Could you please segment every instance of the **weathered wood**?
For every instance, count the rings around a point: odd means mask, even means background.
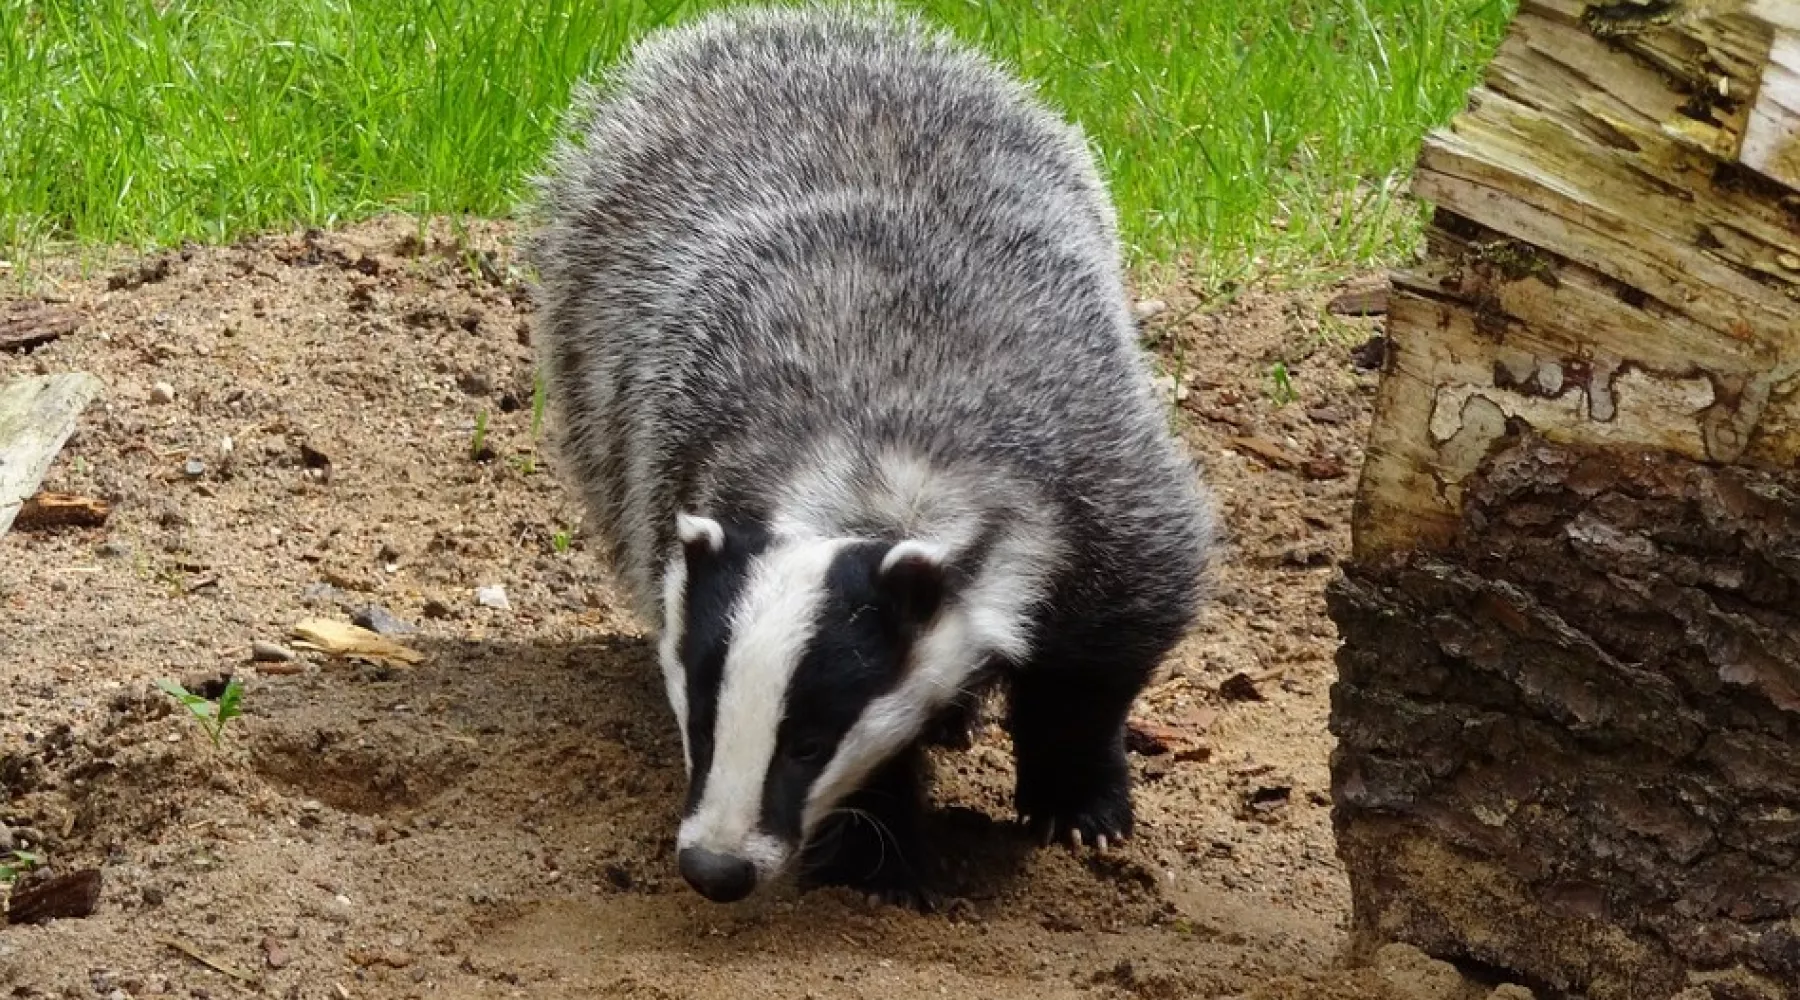
[[[1800,0],[1584,3],[1579,0],[1526,0],[1467,112],[1425,144],[1413,187],[1437,206],[1424,262],[1395,276],[1384,371],[1353,524],[1353,556],[1329,597],[1344,640],[1333,698],[1335,820],[1352,885],[1359,945],[1406,941],[1440,956],[1491,965],[1548,989],[1603,1000],[1800,997],[1800,470],[1800,199],[1790,156],[1800,142],[1793,69]]]
[[[14,925],[43,923],[54,920],[85,918],[92,914],[98,905],[103,883],[102,873],[97,869],[85,869],[65,875],[31,880],[29,884],[14,890],[7,901],[6,922]]]
[[[105,500],[69,494],[41,492],[23,502],[12,526],[21,530],[37,530],[70,527],[97,527],[103,525],[110,515],[110,506]]]
[[[1800,198],[1717,154],[1736,149],[1748,111],[1718,93],[1755,94],[1776,30],[1732,3],[1661,15],[1662,24],[1628,31],[1614,21],[1603,40],[1587,25],[1605,21],[1571,0],[1526,2],[1468,113],[1427,142],[1414,189],[1441,207],[1427,265],[1397,277],[1390,349],[1356,523],[1356,553],[1363,558],[1442,542],[1456,523],[1460,482],[1512,417],[1532,422],[1553,438],[1665,447],[1698,459],[1792,465],[1800,451],[1800,268]],[[1527,369],[1543,371],[1548,381],[1518,381]],[[1667,5],[1618,5],[1647,12]]]
[[[19,352],[28,351],[71,334],[81,326],[82,318],[77,312],[33,302],[16,302],[0,308],[0,352]]]
[[[1759,95],[1750,115],[1740,155],[1743,163],[1800,192],[1800,30],[1777,35]]]
[[[23,379],[0,388],[0,535],[4,535],[11,526],[23,502],[35,492],[58,452],[75,428],[80,413],[102,389],[100,381],[82,372]]]

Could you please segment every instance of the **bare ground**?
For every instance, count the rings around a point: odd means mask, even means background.
[[[334,233],[285,235],[110,267],[89,277],[55,262],[0,305],[74,311],[81,328],[29,354],[0,354],[0,379],[81,368],[107,384],[45,486],[114,502],[104,528],[14,532],[0,541],[0,823],[59,872],[99,866],[105,886],[93,916],[0,930],[0,983],[20,997],[816,997],[1475,998],[1489,995],[1442,966],[1391,955],[1386,970],[1341,967],[1349,898],[1330,832],[1326,720],[1336,638],[1320,594],[1348,540],[1348,510],[1375,377],[1352,361],[1379,321],[1328,317],[1329,288],[1290,295],[1262,289],[1203,304],[1174,288],[1145,328],[1184,387],[1179,422],[1217,490],[1231,538],[1206,619],[1139,708],[1172,752],[1134,756],[1141,834],[1103,859],[1027,847],[1009,824],[1010,757],[995,726],[971,752],[941,756],[937,822],[951,904],[935,916],[903,912],[830,891],[720,908],[687,891],[673,871],[671,846],[684,779],[645,632],[623,612],[579,530],[580,512],[536,451],[526,296],[509,271],[509,230],[494,224],[457,237],[391,219]],[[412,668],[305,657],[295,665],[249,663],[252,640],[287,642],[293,624],[312,615],[343,619],[374,603],[418,630],[402,638],[428,658]],[[217,747],[152,681],[206,682],[228,673],[245,682],[245,710]],[[1267,370],[1285,357],[1299,398],[1284,403]],[[511,610],[480,606],[476,587],[503,584]],[[487,456],[471,458],[481,411]]]

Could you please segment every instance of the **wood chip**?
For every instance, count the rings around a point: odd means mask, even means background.
[[[82,316],[74,311],[34,302],[21,302],[11,304],[0,311],[0,352],[26,352],[78,331],[83,322]]]
[[[7,904],[6,922],[12,924],[37,924],[52,920],[84,918],[93,913],[98,903],[102,886],[101,872],[97,869],[88,869],[50,878],[13,892]]]
[[[1210,758],[1211,750],[1201,739],[1198,731],[1185,727],[1138,719],[1127,721],[1126,744],[1128,751],[1147,757],[1171,756],[1177,761],[1203,761]]]
[[[1192,396],[1182,405],[1186,411],[1205,420],[1231,427],[1241,433],[1249,426],[1249,420],[1245,416],[1219,406],[1206,405],[1195,402],[1198,397]]]
[[[426,659],[422,653],[371,631],[348,623],[327,619],[314,618],[299,622],[292,629],[295,647],[323,652],[331,656],[364,660],[383,665],[400,667],[416,665]]]
[[[1275,467],[1286,470],[1294,470],[1301,466],[1304,460],[1271,440],[1260,436],[1236,436],[1228,439],[1229,445],[1235,450],[1258,458]]]
[[[13,525],[20,530],[38,530],[67,527],[98,527],[104,524],[110,515],[110,505],[103,500],[68,494],[41,492],[27,499],[21,506]]]

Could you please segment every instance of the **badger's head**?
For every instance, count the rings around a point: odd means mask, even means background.
[[[878,766],[913,742],[979,663],[972,619],[957,602],[956,583],[944,549],[926,542],[782,537],[756,527],[683,514],[678,520],[679,547],[666,564],[661,659],[670,702],[681,729],[690,788],[678,837],[678,865],[686,881],[707,898],[724,903],[741,899],[780,875],[821,821]]]

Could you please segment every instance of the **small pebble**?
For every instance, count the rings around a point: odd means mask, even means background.
[[[184,473],[190,478],[198,478],[204,475],[206,471],[206,466],[204,462],[199,459],[188,459],[184,466]]]
[[[511,606],[503,585],[494,584],[477,588],[476,595],[477,600],[480,605],[502,611],[510,610]]]
[[[297,659],[297,654],[281,645],[264,641],[254,641],[251,647],[253,661],[260,662],[291,662]]]
[[[417,631],[416,627],[396,617],[386,609],[378,605],[368,605],[356,611],[352,617],[353,624],[385,636],[395,636],[412,634]]]
[[[262,944],[268,967],[272,969],[280,969],[286,966],[291,960],[289,954],[275,938],[271,936],[265,938]]]
[[[152,386],[150,398],[152,403],[161,405],[172,403],[175,397],[175,390],[168,382],[158,382]]]
[[[1159,299],[1145,299],[1135,303],[1132,309],[1134,316],[1141,321],[1155,317],[1168,309],[1167,303]]]

